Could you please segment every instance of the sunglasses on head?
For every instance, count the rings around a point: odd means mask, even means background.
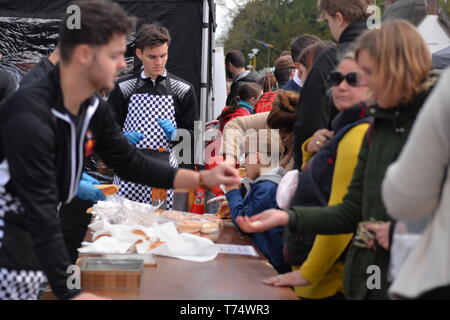
[[[336,72],[332,72],[328,80],[328,81],[331,86],[339,86],[343,80],[347,80],[346,81],[349,85],[353,87],[357,87],[360,85],[361,79],[360,74],[356,72],[352,72],[345,75],[339,72],[335,71]]]

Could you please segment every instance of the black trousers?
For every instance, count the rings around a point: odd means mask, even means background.
[[[92,217],[92,215],[85,213],[87,209],[93,206],[93,202],[80,199],[76,197],[68,204],[64,205],[60,208],[59,215],[60,224],[62,231],[65,244],[72,264],[75,264],[78,257],[78,253],[77,249],[81,247],[81,244],[84,238]]]

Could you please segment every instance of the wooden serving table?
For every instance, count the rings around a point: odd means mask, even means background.
[[[266,261],[258,250],[259,257],[239,255],[219,254],[213,261],[203,262],[194,262],[160,256],[154,256],[157,263],[157,267],[145,267],[141,277],[140,288],[131,290],[86,290],[95,294],[121,300],[294,300],[298,299],[290,288],[281,288],[264,285],[261,280],[278,274]],[[254,246],[249,236],[240,234],[236,227],[230,223],[226,223],[216,243],[221,244],[250,245]],[[45,294],[43,299],[51,299],[52,294]]]

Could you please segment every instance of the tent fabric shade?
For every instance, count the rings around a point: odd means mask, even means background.
[[[129,14],[138,18],[137,26],[158,21],[168,28],[171,34],[172,40],[169,52],[169,60],[167,70],[193,84],[199,101],[200,93],[202,48],[203,8],[203,0],[164,0],[160,1],[148,0],[116,0]],[[13,29],[17,24],[17,20],[11,19],[2,20],[2,31],[0,35],[0,51],[4,56],[3,65],[18,64],[17,60],[25,60],[17,54],[27,51],[27,62],[32,54],[36,60],[52,51],[57,41],[57,33],[55,37],[55,23],[53,19],[61,19],[69,6],[74,1],[66,0],[0,0],[0,18],[32,18],[20,20],[28,34],[24,33],[22,35],[11,33],[7,39],[4,30]],[[127,57],[132,59],[134,52],[134,41],[128,44]],[[30,43],[36,40],[36,36],[40,37],[37,44],[30,49]],[[10,40],[18,37],[23,40],[18,42]],[[214,16],[210,5],[210,17]],[[47,30],[42,29],[43,24],[48,26]],[[51,33],[51,38],[43,35]],[[214,28],[212,21],[209,27]],[[36,19],[44,19],[37,23]]]

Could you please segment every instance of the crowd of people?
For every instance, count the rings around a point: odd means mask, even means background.
[[[379,29],[367,30],[367,7],[371,1],[357,0],[323,0],[318,2],[321,16],[327,22],[336,44],[308,35],[301,35],[292,43],[291,56],[287,59],[284,52],[275,62],[275,77],[279,85],[272,85],[272,111],[258,112],[256,104],[250,115],[244,116],[236,109],[234,119],[223,123],[222,152],[228,164],[245,167],[253,173],[256,164],[259,175],[251,174],[254,184],[237,192],[236,187],[228,189],[227,196],[233,221],[243,232],[252,233],[256,244],[280,274],[264,281],[267,285],[293,287],[299,298],[316,300],[365,299],[450,299],[450,284],[446,271],[450,266],[445,254],[448,231],[448,220],[444,212],[447,207],[447,131],[443,125],[446,118],[444,108],[446,81],[450,71],[443,72],[442,80],[432,69],[431,55],[423,38],[412,24],[404,20],[394,20],[383,23]],[[250,129],[256,130],[259,140],[265,129],[277,129],[271,138],[278,133],[279,159],[288,156],[289,160],[270,166],[258,166],[261,157],[261,144],[248,151],[245,133]],[[266,171],[269,179],[277,172],[285,177],[271,180],[271,188],[263,189],[259,186]],[[290,109],[284,103],[288,91],[299,96]],[[233,85],[243,91],[253,81],[234,81]],[[280,106],[289,116],[272,121]],[[291,270],[286,271],[277,259],[280,255]],[[414,233],[422,235],[418,238],[406,237]],[[446,150],[437,152],[440,145]]]
[[[320,15],[327,22],[335,43],[309,34],[299,35],[274,62],[274,72],[263,74],[247,69],[244,55],[238,50],[228,51],[224,63],[230,86],[226,104],[217,120],[220,124],[220,148],[223,164],[201,172],[179,168],[174,149],[183,130],[193,135],[194,121],[198,120],[196,95],[192,85],[166,70],[171,39],[169,31],[159,23],[145,24],[136,32],[136,57],[143,65],[137,73],[117,79],[118,72],[125,68],[126,39],[136,22],[119,6],[107,0],[81,0],[77,2],[83,15],[80,29],[69,29],[63,20],[57,49],[29,72],[17,88],[10,74],[0,73],[0,299],[37,299],[43,284],[48,283],[59,299],[103,299],[97,296],[67,287],[67,267],[75,261],[90,219],[84,211],[105,196],[95,186],[103,182],[89,175],[85,159],[96,156],[115,172],[114,181],[120,188],[120,195],[134,201],[151,204],[155,188],[165,189],[164,201],[167,209],[172,209],[174,188],[212,188],[223,184],[232,222],[242,232],[247,233],[279,275],[263,280],[266,285],[292,287],[299,298],[308,300],[450,299],[450,261],[446,252],[450,233],[448,164],[450,156],[447,103],[450,69],[440,75],[432,70],[431,55],[424,40],[412,24],[403,20],[385,21],[379,29],[367,30],[369,0],[318,0]],[[417,220],[423,221],[419,238],[404,238]],[[245,168],[250,184],[242,184],[237,169]]]

